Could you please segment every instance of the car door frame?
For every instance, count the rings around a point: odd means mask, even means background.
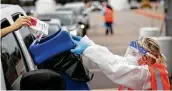
[[[21,35],[19,31],[20,31],[20,29],[14,32],[14,35],[21,48],[21,50],[23,54],[28,67],[29,71],[31,71],[37,69],[37,67],[35,65],[29,52],[28,49],[26,47],[25,43],[25,44]],[[26,14],[22,12],[17,12],[17,13],[20,13],[26,16]],[[13,18],[12,21],[10,22],[10,24],[13,24],[14,23]],[[12,18],[12,17],[11,17]]]

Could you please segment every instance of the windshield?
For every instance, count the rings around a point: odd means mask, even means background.
[[[72,13],[67,13],[63,12],[65,13],[61,13],[47,14],[41,15],[37,18],[43,21],[50,21],[50,19],[55,18],[59,19],[61,21],[61,25],[63,26],[67,26],[70,25],[68,26],[73,25],[77,22],[75,22],[76,20],[76,18],[74,14]]]
[[[76,13],[77,17],[79,15],[81,15],[81,13],[80,9],[76,8],[71,8],[72,11]]]
[[[94,6],[97,6],[102,5],[98,2],[92,2],[93,7]]]
[[[55,24],[50,24],[49,26],[48,35],[51,35],[55,33],[60,30],[60,26]]]
[[[75,22],[75,17],[71,14],[58,14],[57,17],[61,22],[62,26],[71,25],[73,25]]]
[[[65,8],[61,8],[57,10],[69,10],[73,11],[76,16],[81,15],[84,9],[84,7],[63,7]]]

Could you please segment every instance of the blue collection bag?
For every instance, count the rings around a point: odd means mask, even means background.
[[[64,30],[61,30],[51,35],[40,40],[40,42],[32,42],[34,43],[30,45],[29,50],[33,58],[36,65],[39,64],[43,63],[45,60],[51,57],[64,51],[70,50],[70,49],[74,48],[75,44],[73,42],[71,37],[68,32]]]

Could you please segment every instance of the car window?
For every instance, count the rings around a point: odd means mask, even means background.
[[[7,19],[6,20],[5,18],[1,20],[1,29],[5,28],[9,26],[10,26],[9,20],[8,22]]]
[[[16,13],[12,15],[12,18],[14,22],[20,17],[18,16],[25,16],[21,13]]]
[[[2,39],[0,46],[1,44],[1,57],[2,67],[4,72],[4,76],[6,80],[7,83],[5,84],[9,83],[8,84],[12,85],[18,77],[22,74],[27,71],[26,68],[24,61],[25,60],[20,49],[20,46],[19,46],[17,41],[16,41],[14,36],[13,33],[9,33],[9,34],[2,38],[1,41]],[[5,22],[9,22],[6,19],[2,21],[1,24],[2,25],[3,25],[5,26],[1,26],[3,27],[8,25],[5,25],[6,24],[4,23],[9,24]]]
[[[22,27],[22,29],[21,27],[19,31],[20,33],[27,48],[29,48],[29,47],[35,39],[34,37],[30,32],[28,27]],[[13,14],[12,17],[15,22],[19,17],[19,16],[23,16],[23,14],[19,13],[15,13],[17,14]]]
[[[38,18],[43,21],[49,21],[53,18],[56,18],[60,20],[62,25],[63,26],[67,26],[74,25],[76,22],[76,16],[72,13],[56,13],[52,14],[44,14],[39,16]],[[59,12],[61,12],[60,10]]]
[[[57,18],[61,21],[61,23],[63,26],[68,25],[72,25],[72,19],[70,14],[57,14]]]

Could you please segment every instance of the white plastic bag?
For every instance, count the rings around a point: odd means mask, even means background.
[[[48,35],[48,33],[49,25],[46,23],[35,18],[31,17],[31,21],[32,25],[30,26],[29,27],[31,31],[32,34],[34,35],[36,39],[40,40],[43,35]]]

